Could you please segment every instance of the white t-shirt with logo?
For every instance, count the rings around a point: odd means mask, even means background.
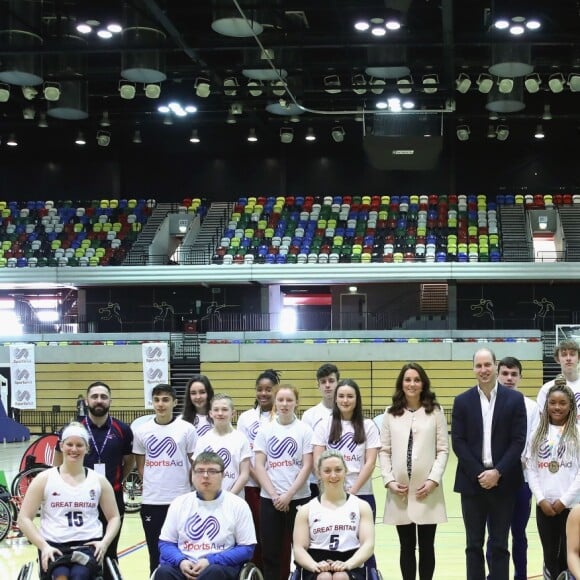
[[[265,425],[259,429],[254,442],[254,453],[261,452],[266,455],[265,467],[273,486],[278,494],[286,492],[293,484],[297,478],[303,466],[303,456],[312,452],[312,429],[299,419],[295,419],[291,424],[283,425],[276,420]],[[305,484],[293,495],[293,500],[306,498],[310,496],[310,490],[307,478]],[[272,499],[263,487],[260,493],[261,497]]]
[[[148,421],[138,426],[134,432],[133,453],[145,456],[142,503],[154,505],[167,505],[178,496],[191,491],[190,474],[190,463],[189,456],[194,453],[197,440],[197,434],[193,426],[180,418],[176,418],[166,425],[161,425],[154,421]]]
[[[222,483],[222,490],[229,491],[239,476],[239,466],[242,461],[251,457],[251,453],[249,443],[244,435],[235,429],[229,433],[220,435],[213,429],[197,439],[194,455],[197,457],[201,452],[207,451],[211,451],[218,454],[224,462],[224,477]],[[240,493],[240,497],[244,497],[243,487]]]
[[[364,419],[365,442],[358,444],[354,443],[354,429],[351,421],[342,420],[342,434],[338,442],[330,444],[329,439],[332,417],[330,417],[324,422],[320,422],[315,431],[312,443],[315,445],[340,451],[343,455],[347,468],[347,475],[346,480],[348,489],[355,483],[365,462],[365,453],[367,449],[379,449],[381,446],[379,430],[374,422],[369,419]],[[372,495],[372,478],[370,477],[360,488],[357,495]]]
[[[570,507],[580,501],[580,464],[576,454],[560,445],[560,438],[563,428],[559,426],[550,425],[546,439],[542,441],[536,453],[532,455],[531,442],[535,434],[533,434],[526,457],[528,483],[537,503],[545,499],[551,502],[559,499],[566,507]],[[552,461],[557,465],[557,470],[550,469]]]
[[[252,466],[255,466],[255,455],[253,450],[255,438],[260,427],[261,426],[271,421],[271,415],[270,411],[266,411],[262,412],[258,407],[247,410],[240,414],[237,423],[237,430],[244,434],[249,443],[251,452],[251,462]],[[250,477],[246,485],[249,487],[259,487],[259,485],[254,479]]]
[[[301,420],[312,428],[314,433],[318,425],[328,419],[332,413],[332,408],[327,408],[321,401],[318,404],[306,410],[303,414]],[[317,480],[316,476],[312,472],[308,482],[316,484]]]
[[[224,491],[214,500],[206,501],[198,497],[197,492],[191,492],[177,498],[171,503],[160,534],[160,540],[177,544],[180,551],[189,559],[195,562],[206,555],[212,553],[218,553],[238,545],[253,545],[257,543],[251,511],[246,501],[229,492]]]

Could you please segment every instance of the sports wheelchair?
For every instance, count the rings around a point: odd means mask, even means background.
[[[242,568],[238,577],[238,580],[264,580],[262,573],[258,567],[252,562],[247,562]],[[154,580],[155,578],[155,570],[149,579]]]
[[[374,568],[365,568],[366,576],[366,580],[383,580],[382,574],[378,569]],[[298,566],[290,573],[289,580],[302,580],[303,573],[303,569],[299,566]]]
[[[30,561],[21,568],[17,580],[32,580],[38,576],[41,580],[50,580],[51,577],[49,572],[41,572],[40,565],[37,561]],[[96,576],[94,576],[94,580],[103,580],[103,566],[107,567],[113,580],[122,580],[122,576],[119,569],[117,562],[107,557],[104,564],[97,572]],[[55,565],[66,558],[66,562],[70,561],[69,555],[65,555],[55,560]],[[38,566],[38,569],[35,577],[35,570]]]

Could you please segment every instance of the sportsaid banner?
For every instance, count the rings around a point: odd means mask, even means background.
[[[10,363],[11,393],[11,406],[18,409],[36,409],[36,392],[35,369],[35,345],[23,343],[10,345],[9,349]]]
[[[146,343],[142,344],[143,377],[144,379],[144,396],[145,408],[149,409],[153,408],[151,392],[156,385],[162,383],[169,384],[169,362],[168,343]]]

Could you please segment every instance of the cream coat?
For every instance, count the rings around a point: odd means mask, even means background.
[[[412,523],[420,524],[435,524],[447,521],[442,479],[448,458],[449,450],[447,425],[443,411],[437,408],[430,414],[426,414],[423,407],[414,412],[406,411],[398,417],[385,413],[381,430],[381,447],[379,458],[384,486],[393,481],[410,486],[407,498],[387,492],[383,522],[387,524],[404,525]],[[416,490],[428,479],[438,482],[438,486],[423,500],[416,500]],[[407,449],[411,428],[413,432],[412,471],[410,482],[407,472]]]

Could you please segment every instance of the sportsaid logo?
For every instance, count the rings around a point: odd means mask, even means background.
[[[538,457],[544,460],[552,457],[553,444],[549,442],[545,441],[539,446],[538,451]],[[566,443],[561,443],[558,447],[557,454],[557,458],[560,459],[564,456],[566,449]]]
[[[211,541],[217,536],[220,530],[220,525],[218,521],[213,515],[203,519],[196,513],[195,515],[188,519],[185,524],[185,531],[188,538],[195,542],[199,541],[204,538]]]
[[[163,377],[163,373],[161,369],[157,368],[158,369],[150,369],[147,371],[147,375],[148,379],[153,380],[157,380],[162,378]]]
[[[206,433],[212,428],[211,424],[206,423],[202,426],[199,426],[200,421],[199,416],[195,415],[197,416],[194,419],[194,423],[193,423],[196,430],[198,436],[200,437]]]
[[[177,446],[176,442],[172,439],[168,437],[159,440],[153,435],[146,439],[146,448],[149,456],[155,458],[159,457],[165,453],[171,457],[175,454],[177,450]]]
[[[352,453],[357,448],[357,444],[354,440],[354,433],[350,432],[343,434],[337,442],[331,443],[328,445],[330,448],[343,450],[346,449]]]
[[[221,457],[224,463],[224,468],[227,469],[231,462],[232,458],[231,454],[229,450],[225,448],[221,448],[217,450],[212,449],[210,445],[203,451],[210,452],[214,452]]]
[[[277,459],[281,457],[285,454],[287,454],[291,456],[295,455],[298,449],[298,444],[293,438],[289,437],[280,440],[276,437],[272,437],[267,446],[267,452],[270,457]]]
[[[28,370],[24,369],[17,369],[17,370],[15,374],[15,378],[17,382],[22,382],[27,380],[30,378],[30,374]]]
[[[248,433],[251,441],[253,442],[255,439],[260,425],[258,421],[255,421],[249,426]]]
[[[24,361],[28,360],[29,356],[29,349],[27,348],[17,348],[15,349],[14,350],[14,358],[18,361]]]
[[[177,451],[177,445],[174,440],[168,437],[159,440],[153,435],[152,435],[146,439],[145,444],[147,454],[145,464],[148,467],[183,467],[184,463],[183,460],[172,459]],[[165,457],[161,457],[163,454]]]
[[[31,392],[18,390],[16,394],[16,398],[19,403],[23,402],[24,401],[29,401],[31,396],[30,393]]]
[[[162,351],[160,347],[156,346],[154,347],[148,347],[146,350],[146,357],[150,359],[156,358],[160,358],[162,355]]]

